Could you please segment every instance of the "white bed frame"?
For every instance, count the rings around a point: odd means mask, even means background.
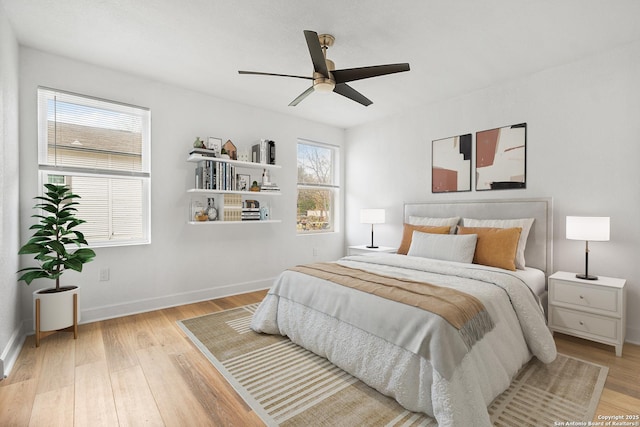
[[[409,223],[409,216],[436,217],[453,217],[483,219],[504,219],[531,218],[535,219],[529,234],[525,251],[526,265],[539,269],[545,272],[546,277],[553,273],[553,205],[552,198],[535,198],[533,199],[505,199],[439,202],[409,203],[404,203],[404,221]]]

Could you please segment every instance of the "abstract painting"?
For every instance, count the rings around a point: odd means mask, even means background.
[[[513,189],[526,188],[526,123],[476,132],[476,190]]]
[[[472,134],[466,134],[458,136],[432,141],[432,193],[452,192],[471,191],[471,166]]]

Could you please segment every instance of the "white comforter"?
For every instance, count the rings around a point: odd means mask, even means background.
[[[412,345],[403,345],[404,341],[410,342],[411,331],[403,330],[406,325],[388,325],[395,318],[401,319],[416,308],[361,292],[299,273],[286,271],[280,275],[254,315],[251,327],[258,332],[286,335],[295,343],[325,357],[333,363],[384,394],[391,396],[407,409],[435,417],[440,426],[490,425],[487,405],[508,387],[514,375],[534,355],[547,364],[556,358],[556,348],[538,301],[522,280],[504,270],[475,265],[443,262],[408,256],[381,254],[347,257],[337,262],[344,265],[383,274],[403,277],[458,289],[474,296],[482,302],[494,321],[495,327],[481,339],[450,373],[439,372],[429,360],[412,351]],[[393,343],[375,334],[382,328],[397,328],[399,334],[407,338]]]

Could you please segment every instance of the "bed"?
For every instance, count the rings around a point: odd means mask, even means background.
[[[327,359],[382,393],[392,397],[409,410],[429,414],[442,426],[491,425],[486,406],[507,387],[520,368],[534,356],[547,364],[556,358],[556,348],[546,323],[543,308],[546,278],[551,269],[552,199],[528,199],[524,200],[472,201],[449,203],[406,203],[404,209],[405,235],[412,236],[407,254],[374,254],[347,256],[333,263],[320,263],[292,268],[279,276],[254,315],[251,326],[257,332],[286,335],[295,343]],[[471,262],[470,253],[474,261],[496,240],[501,247],[491,247],[490,253],[500,253],[504,245],[514,266],[519,262],[521,268],[505,268]],[[513,221],[526,220],[528,226],[512,227]],[[453,226],[433,225],[446,218]],[[522,242],[522,233],[526,227],[528,234]],[[493,241],[493,234],[504,236]]]

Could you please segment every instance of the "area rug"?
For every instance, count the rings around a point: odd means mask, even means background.
[[[259,334],[250,329],[251,318],[257,307],[256,304],[177,322],[194,343],[268,426],[437,426],[435,420],[423,414],[407,411],[392,399],[381,394],[322,358],[294,344],[287,337]],[[516,376],[509,389],[496,398],[488,408],[493,423],[497,426],[529,426],[550,425],[563,421],[589,421],[593,418],[608,372],[608,368],[560,354],[554,363],[546,365],[533,358]]]

